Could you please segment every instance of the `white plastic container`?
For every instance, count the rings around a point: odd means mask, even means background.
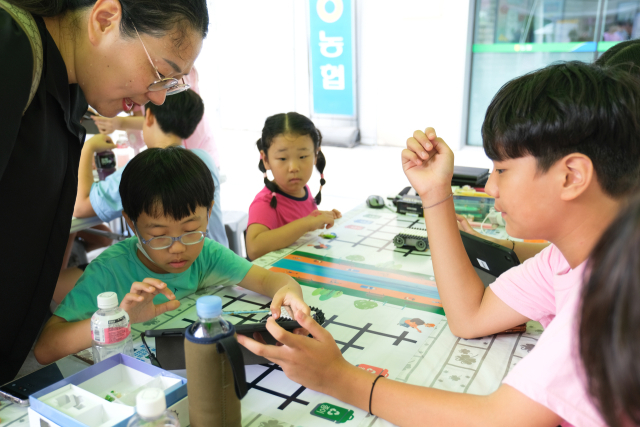
[[[105,292],[97,296],[97,301],[99,310],[91,317],[92,347],[94,363],[97,363],[110,357],[118,353],[122,353],[129,356],[133,356],[133,344],[131,334],[131,330],[128,313],[119,307],[117,295],[115,292]]]
[[[181,427],[177,418],[172,412],[167,410],[165,395],[161,389],[157,388],[146,388],[137,394],[136,401],[136,414],[129,420],[128,427]]]

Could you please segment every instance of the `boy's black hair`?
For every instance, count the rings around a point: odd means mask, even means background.
[[[124,211],[134,223],[143,212],[152,217],[168,216],[178,221],[194,213],[197,207],[204,207],[208,209],[214,199],[214,182],[210,171],[205,163],[195,154],[181,147],[173,146],[165,148],[150,148],[135,156],[126,166],[121,178],[119,189]]]
[[[602,54],[595,62],[596,65],[601,66],[612,66],[624,63],[631,63],[640,66],[640,40],[631,40],[619,43],[615,45]],[[640,69],[636,69],[636,72],[640,72]]]
[[[191,89],[167,97],[162,105],[157,105],[150,103],[146,106],[155,117],[161,129],[165,133],[175,135],[183,139],[190,137],[203,117],[204,111],[204,105],[200,96]]]
[[[604,192],[612,197],[621,197],[635,190],[640,179],[640,79],[630,72],[633,66],[628,64],[604,68],[576,61],[557,63],[509,81],[498,91],[488,108],[482,128],[483,146],[488,157],[498,161],[531,155],[535,157],[540,171],[545,172],[557,161],[568,154],[576,152],[584,154],[591,159],[599,183]]]
[[[322,188],[326,183],[323,173],[326,164],[326,160],[320,148],[322,141],[322,135],[310,119],[305,116],[295,112],[282,113],[271,116],[266,119],[262,132],[262,136],[256,143],[258,149],[264,152],[266,158],[268,154],[268,150],[276,136],[283,134],[290,134],[300,136],[308,136],[312,139],[314,147],[314,155],[317,150],[316,168],[321,173],[320,188],[314,199],[318,206],[321,202],[321,192]],[[264,175],[264,181],[265,185],[272,193],[270,204],[271,208],[276,208],[277,204],[276,194],[277,186],[275,182],[271,181],[267,178],[265,167],[262,158],[258,166],[260,170]]]

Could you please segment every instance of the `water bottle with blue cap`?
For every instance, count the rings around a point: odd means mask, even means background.
[[[192,330],[193,334],[196,338],[210,338],[229,331],[229,325],[222,317],[222,303],[220,298],[216,296],[205,296],[198,299],[196,303],[196,309],[198,317],[198,322],[194,326]]]
[[[185,359],[187,371],[190,423],[192,427],[206,427],[214,425],[218,427],[241,427],[241,409],[240,400],[247,394],[247,389],[243,356],[235,335],[235,327],[222,318],[222,300],[216,296],[203,296],[196,301],[198,320],[185,330]]]

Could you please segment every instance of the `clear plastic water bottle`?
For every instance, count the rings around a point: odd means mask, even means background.
[[[229,331],[229,325],[222,317],[222,302],[219,296],[205,296],[199,298],[196,303],[196,309],[198,317],[198,322],[195,323],[192,328],[193,335],[197,338],[209,338]]]
[[[180,427],[180,424],[173,412],[167,410],[165,396],[163,390],[156,388],[147,388],[138,393],[136,400],[136,414],[129,420],[128,427]]]
[[[98,295],[97,302],[99,310],[91,317],[92,347],[94,362],[97,363],[110,357],[118,353],[122,353],[129,356],[133,356],[133,345],[128,313],[119,307],[117,295],[115,292],[106,292]]]

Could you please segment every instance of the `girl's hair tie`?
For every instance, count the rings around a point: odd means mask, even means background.
[[[265,171],[263,174],[264,179],[265,178],[267,178],[267,174]]]
[[[271,193],[272,197],[276,197],[276,192],[275,191]]]
[[[322,172],[321,177],[323,179],[324,179],[324,175]]]

